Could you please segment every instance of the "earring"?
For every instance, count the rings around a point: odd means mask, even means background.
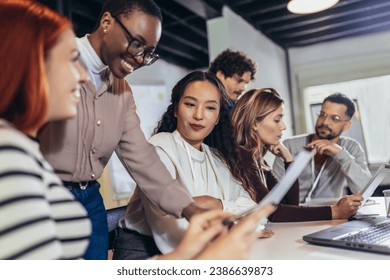
[[[103,32],[106,33],[107,31],[107,29],[104,29]]]

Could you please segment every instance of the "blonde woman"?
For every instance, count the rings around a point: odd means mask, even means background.
[[[291,154],[281,142],[283,132],[286,128],[283,119],[284,115],[283,100],[280,94],[274,88],[264,88],[262,89],[253,89],[244,94],[237,102],[232,114],[232,122],[234,127],[236,139],[240,149],[240,171],[244,180],[244,187],[256,202],[260,201],[278,182],[271,169],[264,159],[264,156],[268,151],[283,159],[285,164],[286,169],[293,160],[293,156]],[[298,181],[296,181],[284,198],[274,213],[269,217],[270,221],[278,222],[310,221],[315,220],[346,219],[356,214],[358,206],[361,204],[362,196],[358,194],[347,196],[341,199],[334,205],[318,207],[309,207],[299,206],[299,188]]]

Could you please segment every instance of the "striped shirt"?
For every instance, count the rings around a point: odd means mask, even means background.
[[[51,166],[44,159],[39,149],[39,144],[15,129],[8,123],[0,118],[0,259],[81,259],[87,247],[91,230],[91,226],[85,210],[74,198],[72,194],[63,186],[60,180],[54,173]]]

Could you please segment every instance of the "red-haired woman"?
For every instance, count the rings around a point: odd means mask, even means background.
[[[86,79],[86,73],[79,63],[79,53],[75,40],[75,36],[67,19],[36,2],[11,0],[13,1],[0,1],[0,36],[5,39],[0,46],[0,58],[2,70],[0,82],[0,203],[0,259],[75,259],[82,258],[88,244],[91,226],[85,210],[62,184],[42,155],[36,137],[38,131],[46,122],[72,117],[76,114],[76,105],[79,99],[79,84]]]

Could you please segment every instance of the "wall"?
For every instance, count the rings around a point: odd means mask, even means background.
[[[187,69],[171,64],[167,62],[162,59],[160,59],[151,66],[146,66],[137,70],[128,76],[126,78],[130,85],[134,84],[139,85],[165,85],[167,89],[167,93],[170,97],[170,92],[174,85],[183,77],[188,73]]]
[[[362,82],[358,80],[376,77],[381,77],[390,74],[390,31],[374,34],[333,41],[311,46],[289,49],[290,63],[291,67],[292,93],[293,99],[299,101],[292,104],[296,113],[295,120],[298,134],[307,132],[305,114],[304,89],[313,86],[329,84],[328,88],[337,87],[340,91],[344,91],[344,81],[356,80],[356,84],[361,83],[363,84],[353,92],[346,92],[346,94],[354,98],[358,98],[359,107],[362,113],[361,117],[365,141],[367,148],[369,162],[374,164],[379,162],[388,161],[390,157],[389,151],[390,133],[390,122],[388,110],[389,94],[388,90],[390,81],[382,82],[380,88],[375,84],[367,86],[368,82]]]
[[[306,133],[306,123],[304,106],[303,89],[310,86],[333,83],[386,75],[390,75],[390,32],[385,32],[340,40],[336,40],[316,45],[288,49],[289,65],[286,61],[287,55],[285,51],[251,26],[239,16],[225,6],[222,17],[208,21],[208,33],[210,59],[214,58],[222,51],[227,48],[243,51],[258,63],[258,69],[255,81],[249,84],[247,89],[258,87],[274,87],[280,90],[286,102],[285,110],[286,115],[285,119],[287,127],[284,138],[293,134],[293,126],[295,129],[295,134]],[[383,118],[379,123],[381,127],[389,127],[389,118]],[[387,110],[384,102],[379,110]],[[290,77],[286,72],[290,66]],[[289,88],[289,78],[291,82],[291,92]],[[293,110],[295,116],[290,116]]]
[[[390,74],[390,31],[374,34],[333,41],[311,46],[289,49],[290,64],[291,68],[292,94],[293,99],[298,101],[293,103],[294,109],[296,113],[295,120],[296,121],[297,133],[304,133],[306,129],[303,106],[303,89],[309,86],[334,83],[352,80],[372,77],[386,75]]]

